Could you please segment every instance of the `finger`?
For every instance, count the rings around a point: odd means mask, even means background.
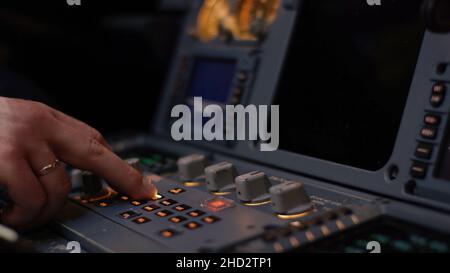
[[[71,185],[70,180],[66,172],[63,164],[59,164],[44,175],[38,176],[38,179],[42,186],[47,196],[47,202],[39,215],[33,223],[33,226],[38,226],[44,224],[54,216],[64,204],[71,189]],[[39,175],[39,171],[44,167],[52,163],[56,160],[56,157],[47,145],[43,144],[41,145],[37,145],[35,150],[31,151],[28,157],[29,162],[34,172]]]
[[[153,184],[148,180],[144,180],[141,174],[112,152],[99,143],[97,139],[91,137],[87,137],[83,134],[68,126],[61,125],[64,127],[53,135],[50,140],[53,150],[58,158],[67,163],[73,166],[81,169],[88,170],[105,179],[117,190],[126,194],[135,199],[147,199],[155,197],[155,189]]]
[[[51,110],[55,118],[64,123],[79,131],[89,137],[97,139],[97,141],[106,147],[110,150],[112,150],[111,146],[110,146],[104,138],[101,133],[100,133],[94,128],[85,123],[74,118],[59,111],[55,109],[51,108]]]
[[[38,216],[45,205],[47,197],[44,190],[25,159],[22,159],[11,164],[5,165],[4,164],[0,177],[3,186],[6,187],[9,197],[12,202],[11,207],[4,210],[1,216],[1,221],[5,224],[17,228],[22,227],[32,222]]]

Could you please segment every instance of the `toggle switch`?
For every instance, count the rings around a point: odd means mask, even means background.
[[[235,187],[234,181],[237,175],[237,171],[233,164],[226,162],[223,162],[209,166],[205,169],[206,185],[208,189],[213,192],[227,192],[233,190]]]
[[[266,174],[259,171],[255,171],[236,177],[235,182],[236,186],[237,196],[241,201],[249,203],[258,203],[266,201],[270,199],[269,191],[271,184]]]
[[[272,202],[273,210],[277,213],[287,215],[293,215],[302,213],[307,211],[312,208],[312,204],[309,196],[305,190],[303,184],[299,182],[289,181],[291,182],[287,182],[273,186],[269,190]]]
[[[177,160],[178,171],[181,179],[187,181],[192,180],[202,175],[205,168],[206,162],[206,158],[204,155],[198,154],[194,154],[184,157],[181,158]]]

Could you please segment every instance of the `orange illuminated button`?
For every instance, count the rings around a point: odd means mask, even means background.
[[[173,194],[176,195],[181,193],[185,191],[184,189],[180,188],[172,188],[174,189],[170,189],[168,192]]]
[[[166,199],[168,200],[164,200],[159,203],[165,206],[169,206],[177,203],[178,202],[172,199]]]
[[[125,219],[128,219],[134,217],[138,215],[139,214],[134,211],[130,211],[132,210],[128,211],[127,211],[120,213],[120,216]]]
[[[183,226],[191,230],[194,230],[202,226],[200,225],[202,224],[200,224],[196,222],[192,221],[192,222],[187,223]]]
[[[170,238],[178,234],[177,232],[171,229],[166,229],[164,230],[163,230],[159,232],[161,236],[166,238]]]
[[[215,222],[220,221],[220,218],[219,218],[215,216],[208,216],[203,218],[202,217],[202,221],[207,223],[210,224],[214,223]]]
[[[142,224],[146,223],[150,221],[151,220],[145,217],[140,217],[133,220],[133,222],[137,224]]]
[[[182,216],[175,216],[170,218],[169,217],[169,221],[175,223],[179,223],[184,221],[188,219]]]
[[[131,204],[134,206],[139,206],[143,203],[141,202],[136,200],[133,200],[132,202],[131,200]]]
[[[120,199],[124,201],[128,201],[130,199],[128,198],[130,197],[124,195],[120,196]]]
[[[234,201],[220,197],[217,198],[208,199],[202,203],[202,206],[205,207],[211,211],[219,211],[232,206]]]
[[[199,210],[196,210],[192,211],[188,213],[187,214],[192,217],[197,217],[202,215],[206,213],[204,212]]]
[[[181,204],[174,207],[175,210],[180,212],[186,210],[187,210],[191,208],[190,206],[183,204]]]
[[[174,214],[170,211],[166,210],[161,210],[163,211],[156,212],[155,214],[160,217],[165,217],[169,215]]]
[[[103,202],[98,202],[97,205],[99,207],[106,207],[110,205],[106,202],[102,201]]]
[[[160,208],[159,206],[152,204],[146,206],[144,206],[143,209],[149,212],[153,211]]]

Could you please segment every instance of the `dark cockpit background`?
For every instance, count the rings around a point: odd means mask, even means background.
[[[0,1],[0,96],[19,97],[42,101],[90,124],[106,134],[123,130],[134,131],[147,131],[149,126],[175,46],[186,3],[182,1],[134,1],[125,5],[119,1],[82,1],[82,6],[69,6],[66,1]]]

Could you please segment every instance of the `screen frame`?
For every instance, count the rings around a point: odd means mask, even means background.
[[[210,142],[188,141],[183,144],[198,148],[206,152],[216,152],[226,154],[244,160],[248,160],[308,177],[369,192],[372,192],[417,203],[440,208],[450,211],[450,204],[431,198],[426,198],[410,193],[405,190],[407,183],[411,181],[409,170],[418,138],[418,133],[422,126],[424,111],[429,103],[429,97],[432,84],[431,79],[443,78],[450,80],[450,75],[436,75],[436,66],[443,62],[450,62],[450,34],[437,34],[426,30],[423,37],[422,44],[411,83],[409,93],[401,120],[391,157],[383,167],[376,171],[370,171],[281,150],[270,152],[261,152],[255,142],[247,141],[239,141],[232,147],[218,145]],[[268,105],[272,104],[278,84],[284,61],[289,45],[290,37],[293,32],[296,18],[301,14],[301,0],[280,6],[278,17],[271,27],[270,34],[257,50],[261,52],[272,52],[258,59],[258,67],[252,88],[243,104]],[[238,48],[223,48],[216,44],[205,47],[195,45],[188,33],[191,26],[195,24],[195,17],[200,0],[193,6],[185,25],[177,55],[173,64],[168,86],[173,85],[175,71],[183,54],[200,51],[226,56]],[[435,178],[431,169],[423,181],[417,182],[418,190],[439,192],[446,196],[450,196],[449,182]],[[165,116],[161,110],[157,122],[152,127],[157,135],[170,140],[170,133],[164,122]],[[161,107],[166,109],[170,102],[171,88],[167,88],[161,102]],[[391,179],[389,173],[393,165],[398,168],[396,179]],[[441,106],[450,109],[450,99],[447,104]],[[447,125],[447,116],[441,122]],[[433,161],[430,168],[434,168]],[[252,48],[248,48],[250,53]]]

